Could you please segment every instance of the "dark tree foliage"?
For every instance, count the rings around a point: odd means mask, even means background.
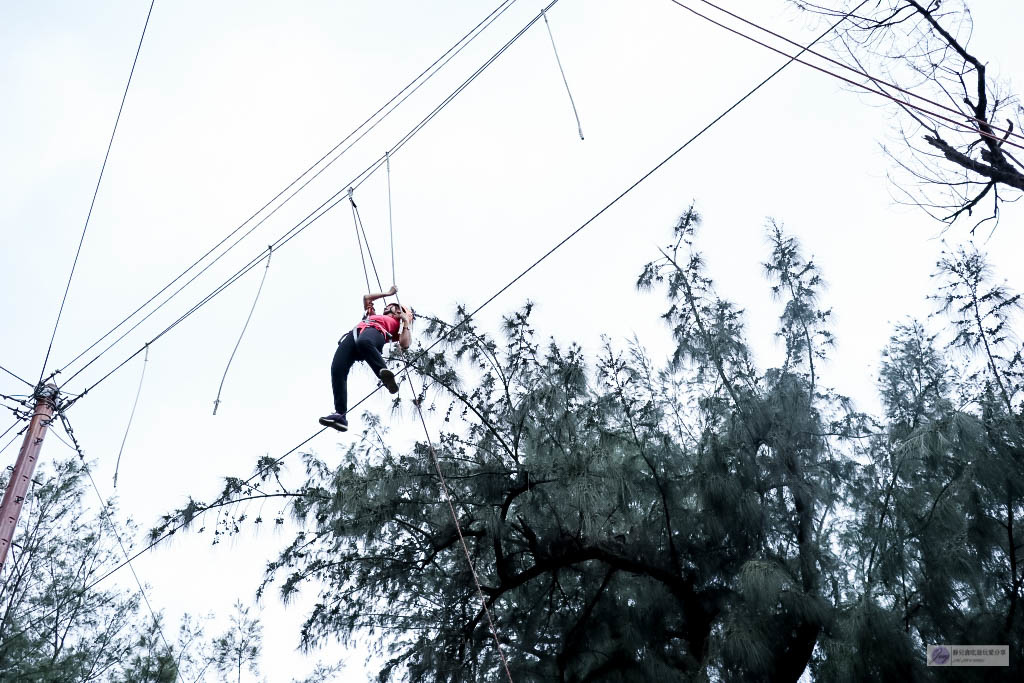
[[[30,493],[0,583],[0,681],[129,681],[153,683],[175,681],[177,673],[175,658],[159,640],[155,625],[142,614],[139,594],[115,588],[84,589],[118,561],[116,542],[102,518],[84,513],[85,469],[79,461],[58,462],[52,472],[40,471]]]
[[[971,44],[973,20],[965,0],[885,0],[865,4],[842,26],[833,42],[836,55],[852,67],[932,101],[919,100],[877,81],[869,82],[897,98],[941,115],[945,120],[899,104],[901,115],[894,119],[903,148],[888,151],[896,164],[895,181],[903,197],[950,225],[962,215],[971,215],[980,205],[985,206],[982,222],[998,219],[1002,201],[1016,201],[1024,190],[1024,138],[1021,134],[1021,103],[1007,82],[1001,81]],[[859,4],[859,0],[836,0],[824,3],[793,0],[797,6],[833,20]],[[933,102],[953,110],[944,111]]]
[[[263,459],[253,482],[228,479],[222,496],[210,504],[193,501],[153,532],[217,511],[217,534],[234,532],[252,501],[286,500],[300,531],[269,566],[264,589],[276,584],[286,600],[304,589],[318,595],[299,636],[307,649],[333,639],[361,644],[370,637],[386,659],[379,680],[460,681],[504,679],[503,666],[435,466],[439,466],[514,681],[796,681],[807,672],[822,681],[926,680],[926,644],[1008,644],[1015,662],[1024,657],[1021,609],[1024,488],[1021,442],[1022,356],[1011,329],[1019,298],[991,281],[982,255],[967,251],[950,252],[939,264],[936,300],[945,336],[939,339],[914,320],[898,326],[883,354],[878,386],[885,412],[875,417],[859,413],[820,378],[833,349],[829,310],[821,305],[822,277],[795,239],[771,221],[765,276],[779,306],[780,364],[759,370],[745,336],[742,310],[717,296],[694,237],[701,217],[690,207],[674,227],[672,241],[643,269],[638,285],[668,296],[665,319],[676,347],[664,364],[655,363],[637,341],[620,350],[608,340],[590,364],[578,346],[539,339],[531,324],[531,304],[504,318],[499,341],[486,334],[460,308],[453,323],[433,319],[425,334],[439,345],[406,357],[425,384],[418,403],[443,429],[401,451],[380,420],[372,417],[337,466],[306,453],[304,484],[288,488],[281,463]],[[1011,680],[1012,670],[960,670],[961,680]]]

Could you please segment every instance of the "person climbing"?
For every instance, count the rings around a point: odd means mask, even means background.
[[[363,295],[364,316],[362,321],[340,339],[331,366],[331,378],[335,412],[319,419],[319,424],[341,431],[347,431],[347,375],[355,361],[362,360],[368,364],[382,383],[392,394],[397,393],[398,386],[394,373],[388,369],[382,355],[384,343],[397,341],[402,349],[408,349],[411,343],[411,331],[414,314],[412,308],[393,303],[387,304],[382,315],[376,314],[373,304],[375,300],[397,294],[397,289],[394,285],[387,292]]]

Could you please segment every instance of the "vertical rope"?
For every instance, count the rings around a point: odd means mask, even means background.
[[[486,617],[491,634],[494,641],[508,681],[514,683],[504,652],[502,647],[476,571],[453,504],[451,495],[444,478],[434,446],[422,412],[419,398],[415,389],[412,385],[412,374],[409,372],[409,387],[413,394],[413,402],[416,407],[428,444],[432,460],[438,475],[442,493],[451,513],[477,592],[479,596],[482,610]]]
[[[249,313],[235,346],[230,356],[219,386],[217,396],[214,403],[213,415],[216,415],[220,400],[222,390],[228,371],[250,321],[256,306],[266,279],[272,256],[272,246],[268,246],[267,260],[262,278]]]
[[[113,486],[116,490],[118,480],[119,466],[125,445],[136,410],[139,399],[148,361],[148,351],[149,345],[147,344],[145,348],[145,352],[143,366],[137,391],[130,414],[129,418],[116,461],[115,470],[113,477]]]
[[[558,54],[557,49],[551,28],[546,14],[546,10],[542,10],[541,13],[550,38],[557,64],[564,82],[570,102],[578,127],[578,133],[581,140],[584,140],[582,129],[579,116],[577,110],[563,67]]]
[[[387,185],[388,211],[389,235],[391,257],[392,279],[392,284],[396,283],[395,255],[393,229],[392,195],[391,182],[390,155],[390,151],[386,151],[385,156],[386,175]]]

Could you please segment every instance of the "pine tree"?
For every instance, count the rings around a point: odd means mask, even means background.
[[[109,681],[129,676],[132,681],[174,681],[176,672],[173,656],[157,640],[154,625],[141,613],[138,593],[112,588],[88,588],[91,582],[117,563],[120,558],[105,519],[84,513],[85,471],[80,461],[58,462],[50,473],[42,469],[28,497],[13,550],[4,566],[0,597],[0,679],[35,681]],[[145,673],[135,669],[145,661]],[[112,516],[113,506],[105,511]]]
[[[779,367],[758,368],[746,336],[742,309],[718,296],[695,242],[700,217],[691,206],[674,227],[672,240],[641,273],[638,285],[667,295],[666,321],[676,346],[664,365],[653,361],[637,340],[620,348],[608,338],[592,362],[575,346],[539,339],[531,324],[531,303],[504,318],[500,338],[491,338],[460,308],[452,322],[433,319],[424,335],[438,346],[405,358],[425,383],[417,403],[444,427],[405,452],[393,449],[385,423],[372,415],[337,467],[306,453],[304,484],[286,488],[280,464],[260,461],[261,477],[278,490],[229,478],[221,497],[209,504],[193,500],[156,530],[218,510],[218,530],[230,533],[246,518],[245,501],[287,500],[300,531],[269,566],[261,592],[276,584],[286,600],[305,588],[319,596],[299,635],[307,649],[336,638],[352,643],[370,636],[386,659],[379,680],[457,681],[502,679],[504,654],[515,681],[798,680],[808,671],[819,681],[924,680],[926,644],[1012,644],[1018,658],[1021,638],[1021,356],[1011,329],[1018,298],[990,282],[981,256],[959,251],[940,262],[939,301],[953,333],[945,346],[918,321],[897,326],[883,357],[878,385],[884,414],[865,416],[822,379],[833,348],[830,310],[821,305],[823,280],[815,264],[777,222],[768,223],[770,250],[764,270],[780,308],[777,335],[785,352]],[[500,642],[500,654],[477,592],[477,579]],[[961,677],[998,678],[1008,671],[961,672]]]

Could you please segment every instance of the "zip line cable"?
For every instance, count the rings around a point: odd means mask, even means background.
[[[1,370],[12,377],[20,381],[30,387],[34,387],[31,383],[14,373],[6,368],[0,365],[0,370]]]
[[[746,39],[765,48],[832,77],[849,84],[865,92],[879,95],[898,104],[918,111],[926,115],[946,122],[954,126],[995,141],[1002,145],[1007,145],[1024,150],[1024,145],[995,135],[972,125],[929,110],[919,105],[899,99],[879,88],[875,89],[829,70],[799,58],[801,53],[793,57],[783,50],[774,47],[742,32],[719,22],[697,11],[678,0],[668,0],[671,2],[708,22]],[[875,81],[873,77],[863,72],[857,72],[870,80]],[[984,124],[991,128],[992,124]]]
[[[119,471],[119,466],[123,452],[140,396],[147,365],[148,365],[148,346],[147,346],[143,362],[143,366],[136,394],[119,451],[117,456],[113,478],[113,486],[116,490]]]
[[[280,191],[270,200],[150,298],[56,372],[65,370],[108,337],[190,272],[211,254],[224,244],[298,183],[333,153],[347,142],[351,142],[267,215],[258,222],[194,277],[187,282],[186,286],[218,261],[267,220],[378,125],[433,77],[508,10],[518,0],[505,0],[429,66],[392,97],[298,177]],[[182,290],[182,286],[171,298]],[[379,119],[369,125],[379,115]],[[364,128],[363,132],[357,135]]]
[[[78,454],[84,469],[101,504],[101,513],[127,560],[128,553],[120,535],[109,514],[107,502],[101,493],[92,475],[91,470],[87,463],[83,452],[64,413],[58,413],[65,432],[74,445],[69,444],[61,438],[55,430],[53,433],[55,437]],[[163,628],[159,621],[141,581],[130,561],[128,565],[159,634],[169,654],[174,651],[164,635]],[[179,680],[177,669],[175,681]]]
[[[880,86],[884,85],[910,97],[916,98],[933,106],[957,115],[966,116],[979,124],[987,125],[995,131],[1013,137],[1024,139],[1024,135],[1005,129],[950,106],[942,104],[926,97],[905,89],[895,84],[873,76],[864,71],[814,50],[808,50],[807,52],[835,65],[859,75],[867,78]],[[800,43],[730,11],[708,0],[698,0],[701,2],[727,15],[796,47],[801,47]]]
[[[266,279],[271,261],[272,255],[272,246],[268,246],[266,262],[265,268],[251,308],[241,332],[228,361],[218,389],[217,396],[214,402],[213,415],[216,415],[220,400],[222,389],[231,364],[253,315]]]
[[[601,215],[628,194],[750,97],[797,59],[792,57],[784,63],[703,128],[617,196],[528,267],[435,341],[419,352],[397,375],[406,371],[411,364],[416,362],[455,331],[467,323],[484,308],[558,249],[595,221]],[[266,465],[245,481],[243,485],[260,476],[327,430],[327,427],[322,427],[271,463]],[[813,40],[803,50],[808,49],[820,41],[870,0],[864,0],[846,13],[828,29]],[[186,523],[181,522],[155,539],[147,546],[134,554],[129,560],[135,559],[184,527]],[[127,564],[123,562],[89,584],[83,590],[88,591]],[[352,405],[351,409],[363,403],[379,390],[379,386]],[[207,509],[223,502],[215,501]]]
[[[549,21],[545,12],[543,15],[544,22],[551,42],[555,58],[565,86],[578,127],[578,133],[581,140],[584,140],[584,137],[580,120],[576,106],[561,62],[559,56]]]
[[[275,249],[279,249],[310,226],[344,199],[347,189],[356,189],[386,163],[389,157],[406,144],[534,25],[543,16],[538,13],[458,87],[408,132],[386,153],[370,164],[349,183],[332,195],[280,237],[271,245]],[[147,343],[152,344],[262,261],[266,257],[262,254],[254,258]],[[75,378],[151,315],[153,311],[67,379],[64,384]],[[76,401],[140,353],[144,348],[140,348],[71,401]],[[552,0],[544,10],[550,10],[559,0]]]
[[[49,344],[40,373],[40,383],[42,383],[45,372],[62,314],[65,305],[84,241],[104,173],[111,151],[117,129],[124,107],[128,92],[139,56],[150,18],[156,1],[152,0],[150,5],[126,85],[101,167],[99,175],[90,204],[73,262]]]

